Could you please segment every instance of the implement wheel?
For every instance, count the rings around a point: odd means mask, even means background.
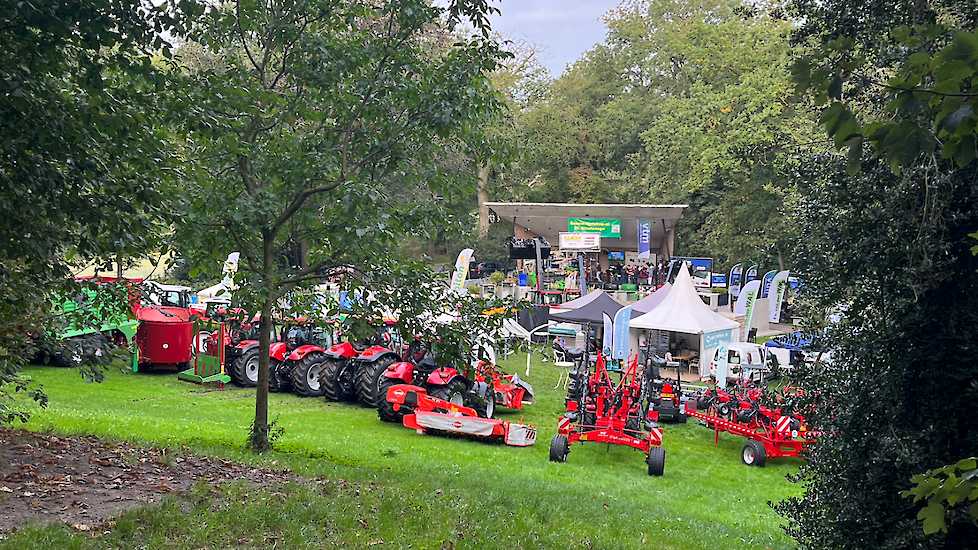
[[[762,467],[765,465],[767,457],[767,453],[763,444],[754,440],[748,440],[742,448],[742,460],[745,465],[752,466]]]
[[[566,436],[558,434],[553,437],[550,446],[549,459],[553,462],[566,462],[567,455],[569,454],[569,449],[568,440]]]
[[[660,447],[653,447],[650,451],[647,461],[648,465],[648,472],[650,476],[662,476],[664,472],[665,460],[665,451]]]

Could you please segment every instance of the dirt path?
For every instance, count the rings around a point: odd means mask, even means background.
[[[79,530],[94,530],[113,514],[149,503],[158,502],[166,495],[187,490],[198,480],[217,482],[232,480],[246,480],[262,485],[278,485],[295,478],[290,472],[262,469],[185,453],[167,455],[165,451],[119,443],[105,442],[94,436],[78,437],[60,436],[0,428],[0,531],[10,531],[28,522],[65,523]]]

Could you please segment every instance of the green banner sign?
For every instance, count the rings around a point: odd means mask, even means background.
[[[568,232],[575,232],[598,233],[604,238],[621,238],[621,219],[573,218],[568,218]]]

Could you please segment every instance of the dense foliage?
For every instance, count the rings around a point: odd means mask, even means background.
[[[978,163],[975,159],[974,77],[978,68],[978,48],[973,36],[978,10],[969,2],[795,2],[807,22],[798,36],[817,45],[813,55],[800,60],[794,69],[799,88],[825,107],[820,120],[838,147],[849,147],[849,164],[814,158],[812,170],[798,177],[812,192],[803,206],[805,217],[801,254],[810,283],[810,300],[842,312],[842,323],[832,327],[827,343],[833,346],[833,362],[801,373],[814,425],[824,433],[801,477],[807,489],[803,497],[777,506],[789,519],[788,532],[808,548],[970,548],[978,545],[978,526],[965,505],[945,507],[902,497],[916,475],[973,455],[978,439],[972,424],[973,403],[978,395],[978,354],[974,345],[978,332],[978,259],[971,253],[978,221]],[[947,530],[928,536],[941,523]]]
[[[87,0],[82,2],[54,0],[22,2],[4,0],[0,13],[0,168],[0,295],[0,393],[25,387],[16,379],[18,364],[32,356],[32,337],[38,327],[51,325],[50,293],[70,280],[74,266],[93,261],[100,264],[149,253],[158,240],[161,205],[160,182],[169,158],[155,95],[162,81],[148,54],[162,47],[161,32],[174,27],[167,11],[136,1]],[[0,411],[0,420],[10,418]]]

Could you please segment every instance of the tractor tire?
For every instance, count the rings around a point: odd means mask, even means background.
[[[258,348],[256,347],[247,351],[234,362],[228,372],[234,384],[244,387],[254,387],[257,385],[259,361]]]
[[[64,340],[62,353],[53,354],[50,359],[50,365],[58,367],[71,368],[80,367],[84,364],[83,347],[79,338],[71,338]]]
[[[558,434],[553,437],[551,441],[549,455],[549,460],[553,462],[557,462],[561,463],[566,462],[567,455],[569,454],[569,449],[568,440],[566,436]]]
[[[362,364],[357,372],[356,383],[356,390],[357,396],[361,403],[372,408],[379,408],[382,402],[386,402],[386,388],[382,390],[379,386],[384,373],[390,365],[396,362],[394,356],[388,356],[382,357],[371,363]]]
[[[637,416],[631,416],[626,418],[624,429],[625,434],[635,438],[642,438],[642,433],[640,425],[640,418]]]
[[[466,405],[474,409],[479,417],[489,419],[493,418],[495,410],[495,391],[485,383],[477,383],[472,390],[467,396],[468,397]]]
[[[268,377],[268,390],[271,392],[281,392],[282,385],[280,375],[280,371],[283,362],[274,358],[270,358]]]
[[[674,420],[678,423],[683,424],[687,423],[687,418],[688,418],[686,414],[682,412],[678,412]]]
[[[664,474],[665,458],[665,450],[660,447],[652,447],[647,459],[648,467],[648,472],[650,476],[661,476]]]
[[[741,458],[744,464],[751,466],[763,467],[765,465],[767,458],[766,450],[761,442],[750,440],[743,445]]]
[[[583,413],[581,425],[582,424],[581,431],[591,431],[595,429],[597,418],[597,414],[594,412],[590,412],[586,411]]]
[[[402,409],[398,410],[394,410],[394,404],[387,401],[386,396],[388,389],[392,386],[398,383],[402,383],[402,381],[382,376],[379,382],[378,391],[381,392],[384,398],[377,408],[380,421],[389,422],[403,423],[403,418],[408,414],[406,410]]]
[[[298,362],[287,359],[278,362],[274,371],[270,369],[269,380],[275,379],[275,392],[288,393],[293,391],[293,376]]]
[[[295,364],[292,372],[291,381],[295,393],[301,397],[319,397],[323,396],[323,390],[320,381],[320,375],[326,355],[320,352],[314,352],[308,354]]]
[[[459,406],[462,406],[464,402],[464,396],[467,389],[465,382],[457,378],[453,378],[448,384],[434,388],[429,392],[431,396],[447,401]]]
[[[326,401],[332,402],[347,401],[352,401],[356,399],[356,394],[353,381],[353,374],[351,370],[354,366],[351,361],[346,361],[340,362],[333,359],[326,359],[323,363],[320,379],[320,384]]]
[[[720,416],[725,417],[729,415],[731,411],[731,407],[730,402],[726,402],[718,405],[717,409]]]
[[[490,419],[494,417],[496,403],[495,402],[495,392],[491,389],[486,396],[482,397],[484,405],[476,411],[484,418]]]

